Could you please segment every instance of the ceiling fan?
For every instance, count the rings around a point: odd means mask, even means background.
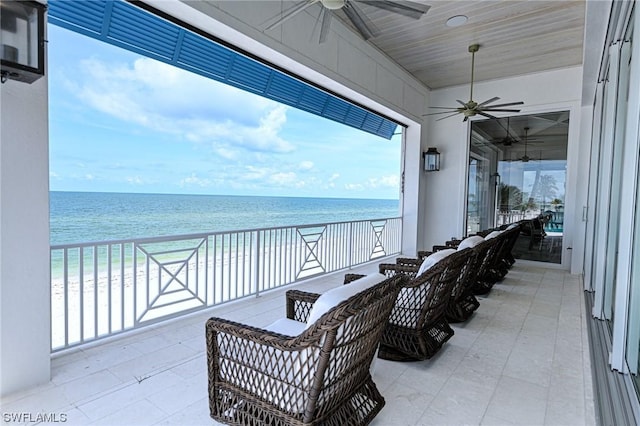
[[[358,3],[365,4],[415,19],[419,19],[423,15],[430,9],[430,6],[411,1],[401,0],[311,0],[297,2],[297,3],[277,16],[275,21],[266,27],[265,31],[273,28],[285,22],[312,5],[318,3],[322,6],[320,18],[321,25],[319,42],[323,43],[328,36],[330,24],[332,18],[336,12],[342,11],[353,24],[364,40],[374,37],[379,35],[379,31],[367,17],[358,5]]]
[[[510,117],[507,117],[507,123],[506,128],[502,123],[500,119],[497,119],[496,122],[505,130],[506,134],[504,137],[491,140],[490,142],[494,144],[501,145],[509,147],[516,143],[520,143],[522,139],[522,136],[512,135],[512,130],[510,123]],[[537,144],[544,143],[544,139],[527,137],[528,144]],[[527,131],[532,129],[526,127]]]
[[[520,110],[512,109],[503,109],[506,107],[525,104],[521,101],[501,104],[489,105],[501,98],[494,97],[481,103],[477,103],[473,99],[474,67],[475,63],[475,54],[479,49],[479,44],[474,44],[469,46],[468,50],[472,55],[471,73],[470,100],[466,103],[460,100],[456,100],[462,107],[430,107],[436,109],[445,109],[446,111],[425,114],[425,116],[442,114],[450,114],[437,120],[441,120],[462,113],[464,116],[463,122],[468,120],[468,118],[477,115],[481,115],[491,119],[498,119],[489,112],[520,112]]]
[[[519,159],[523,162],[528,162],[532,159],[527,155],[527,140],[528,132],[530,128],[529,127],[525,127],[524,130],[525,131],[524,138],[524,155]]]
[[[505,129],[506,133],[506,134],[503,138],[497,139],[492,140],[491,142],[495,144],[500,144],[506,146],[510,146],[514,143],[520,142],[517,138],[513,137],[510,133],[510,121],[508,116],[507,118],[507,123],[506,128],[498,119],[497,121],[500,126]]]

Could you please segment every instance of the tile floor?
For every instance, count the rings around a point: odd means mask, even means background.
[[[580,278],[561,271],[517,263],[503,282],[497,284],[487,296],[482,298],[480,307],[467,323],[454,325],[455,335],[432,360],[412,363],[398,363],[377,360],[374,379],[386,400],[386,406],[374,420],[375,425],[595,425],[592,385],[584,306]],[[35,422],[38,414],[56,415],[52,420],[65,420],[65,425],[211,425],[216,423],[208,415],[207,384],[204,342],[204,321],[211,316],[219,316],[262,327],[285,314],[283,289],[252,298],[236,302],[104,343],[55,357],[52,364],[52,381],[46,385],[4,398],[1,409],[4,423],[9,419],[6,414],[28,413]],[[341,284],[343,273],[305,282],[298,287],[318,292]],[[368,265],[353,272],[370,273],[376,271],[376,265]]]

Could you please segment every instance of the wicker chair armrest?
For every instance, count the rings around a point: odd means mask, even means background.
[[[240,354],[243,350],[254,351],[261,346],[265,347],[278,349],[284,351],[300,351],[310,346],[315,342],[301,336],[288,336],[268,330],[221,318],[213,317],[206,322],[206,334],[208,347],[212,349],[217,335],[225,335],[224,339],[218,339],[218,341],[225,340],[233,341],[234,346]]]
[[[451,247],[448,243],[445,245],[434,245],[433,248],[433,252],[439,251],[452,248],[452,245]]]
[[[423,260],[425,258],[433,254],[433,251],[432,251],[420,250],[422,251],[418,251],[418,258]]]
[[[290,290],[286,292],[286,302],[287,318],[306,323],[314,303],[320,296],[320,294],[312,293],[299,290]]]
[[[449,248],[457,248],[460,244],[463,241],[460,239],[451,239],[445,243],[448,249]]]
[[[350,273],[345,275],[343,283],[343,284],[347,284],[352,282],[358,279],[365,277],[367,275],[361,274],[356,274]]]
[[[396,265],[418,266],[422,263],[423,259],[421,258],[397,258],[396,261]]]
[[[415,277],[419,269],[419,266],[409,265],[387,264],[380,264],[379,269],[380,273],[388,277],[391,277],[398,274],[402,274],[406,276],[411,279],[411,278]]]

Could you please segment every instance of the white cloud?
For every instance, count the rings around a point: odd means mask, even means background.
[[[87,174],[83,177],[87,180],[91,180],[90,181],[95,179],[95,177],[91,174]]]
[[[273,183],[279,186],[293,186],[297,187],[300,186],[304,186],[304,182],[299,181],[297,175],[292,172],[277,172],[269,175],[269,182]]]
[[[344,188],[349,191],[359,191],[376,189],[385,188],[399,188],[399,175],[389,175],[378,178],[370,178],[366,181],[361,183],[351,183],[345,184]]]
[[[189,186],[208,187],[212,185],[211,179],[204,178],[200,178],[193,172],[189,177],[185,178],[180,181],[180,186],[183,187]]]
[[[83,60],[76,80],[67,84],[80,100],[97,110],[127,122],[165,133],[194,142],[211,143],[214,148],[221,148],[225,159],[236,154],[239,148],[248,150],[280,153],[293,151],[296,147],[280,137],[279,133],[286,122],[287,107],[229,86],[211,81],[199,76],[147,58],[139,58],[132,64],[107,64],[95,59]]]
[[[384,176],[380,178],[375,178],[369,179],[368,183],[371,188],[387,187],[391,188],[392,187],[399,187],[399,175],[387,175],[389,176]]]
[[[139,176],[134,176],[130,177],[127,177],[126,179],[127,183],[134,185],[142,185],[146,183],[144,179],[143,179]]]
[[[300,170],[304,170],[307,171],[313,169],[314,165],[315,164],[311,161],[306,160],[301,162],[300,163],[298,167]]]
[[[364,185],[360,184],[345,184],[345,189],[349,190],[350,191],[360,191],[365,189]]]
[[[214,150],[217,155],[225,159],[230,160],[234,160],[238,159],[238,152],[234,150],[224,147],[216,147]]]

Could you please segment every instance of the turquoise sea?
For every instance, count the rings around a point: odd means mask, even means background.
[[[313,198],[238,196],[149,194],[74,192],[63,192],[51,191],[50,197],[51,245],[106,241],[114,240],[260,228],[394,217],[399,216],[399,200]]]

